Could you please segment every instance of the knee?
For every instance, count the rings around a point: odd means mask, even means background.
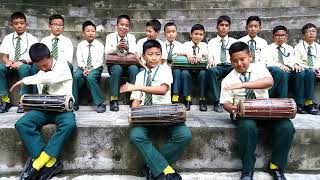
[[[172,71],[174,77],[175,76],[180,76],[181,74],[181,70],[179,69],[175,69]]]
[[[2,63],[0,63],[0,72],[2,72],[6,71],[7,67]]]
[[[121,76],[122,74],[122,67],[119,65],[113,65],[111,68],[111,72],[112,76]]]
[[[246,133],[257,133],[255,121],[251,120],[239,120],[238,123],[238,128],[241,132]]]
[[[23,117],[19,119],[15,124],[15,128],[18,132],[22,132],[20,131],[25,128],[25,124],[23,123],[24,121]]]
[[[182,142],[185,144],[189,144],[192,139],[192,134],[189,128],[186,130],[185,130],[182,136]]]
[[[284,121],[276,127],[278,127],[278,132],[283,133],[281,134],[286,134],[286,135],[291,137],[292,136],[294,135],[295,131],[295,129],[291,121],[289,120],[285,121]]]
[[[71,132],[72,131],[76,128],[76,123],[73,113],[69,112],[71,113],[68,117],[64,118],[66,119],[63,124],[63,125],[66,130]]]
[[[137,144],[143,141],[146,141],[147,139],[143,133],[137,129],[136,128],[132,128],[130,134],[130,142],[133,144]]]
[[[87,76],[87,81],[90,82],[96,82],[96,78],[94,76],[90,75]]]
[[[181,76],[184,78],[191,76],[190,75],[190,74],[188,70],[184,70],[181,72]]]
[[[130,67],[128,68],[130,72],[130,73],[137,74],[139,71],[138,67],[135,65],[130,65],[132,66],[128,66]]]

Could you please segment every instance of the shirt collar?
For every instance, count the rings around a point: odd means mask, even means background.
[[[217,34],[217,38],[218,42],[221,42],[222,37],[218,35]],[[226,42],[229,37],[228,36],[228,34],[223,38]]]
[[[21,38],[26,36],[27,32],[26,31],[20,35]],[[14,33],[14,39],[18,37],[20,36],[15,32]]]
[[[166,45],[170,45],[170,43],[167,39],[165,42]],[[176,40],[175,40],[172,42],[173,46],[176,42]]]
[[[191,39],[190,44],[193,46],[191,47],[196,46],[198,46],[199,48],[199,46],[201,42],[200,42],[197,44],[195,44]]]
[[[58,38],[60,40],[63,36],[61,33],[59,36],[55,36],[51,33],[50,35],[51,39]]]
[[[122,38],[122,36],[121,38],[117,32],[116,34],[119,42],[121,40]],[[126,34],[123,38],[123,39],[127,40],[127,36]]]
[[[91,43],[92,46],[96,45],[95,44],[95,40],[96,42],[95,38]],[[88,46],[89,46],[90,43],[86,40],[85,41],[85,45]]]
[[[310,46],[309,44],[305,41],[302,42],[305,44],[306,48],[309,48],[307,47],[311,46],[311,48],[314,48],[315,47],[315,43],[314,41]]]
[[[250,62],[249,67],[246,72],[247,73],[251,73],[254,68],[253,65],[255,64],[251,64]],[[235,70],[236,75],[239,77],[243,74],[239,73]]]

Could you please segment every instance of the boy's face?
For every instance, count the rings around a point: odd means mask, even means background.
[[[229,33],[230,29],[230,25],[227,21],[223,21],[216,26],[217,30],[217,33],[220,37],[224,37]]]
[[[317,34],[317,29],[313,27],[312,28],[306,29],[304,34],[303,35],[303,39],[307,42],[314,42],[316,40]]]
[[[204,36],[204,34],[205,34],[203,30],[195,30],[190,34],[191,40],[192,40],[194,44],[198,44],[199,43],[203,40]]]
[[[286,31],[282,30],[278,30],[274,35],[273,33],[273,40],[275,43],[276,44],[280,46],[281,45],[286,42],[288,38],[288,33],[287,35]]]
[[[84,28],[83,34],[87,41],[91,43],[95,38],[96,36],[96,30],[94,26],[89,26],[91,25],[87,26]]]
[[[147,26],[145,30],[146,30],[146,36],[148,40],[156,40],[158,36],[158,32],[155,31],[152,26]]]
[[[246,72],[250,65],[250,62],[252,58],[252,55],[246,50],[242,51],[241,51],[231,54],[230,58],[231,62],[231,63],[233,67],[238,73],[242,73]]]
[[[153,48],[146,49],[145,54],[144,52],[143,57],[145,60],[148,68],[151,69],[157,66],[157,65],[161,63],[162,54],[161,53],[161,49],[160,49],[156,47],[151,47]]]
[[[21,18],[16,18],[18,19],[13,19],[11,22],[11,26],[14,28],[15,32],[19,35],[23,34],[26,30],[27,25],[28,25],[25,19]]]
[[[41,70],[45,72],[51,71],[53,61],[51,57],[47,58],[45,58],[36,63],[35,63],[37,67]]]
[[[165,32],[165,36],[166,38],[169,42],[173,42],[176,38],[177,34],[176,27],[174,26],[168,26],[167,28],[166,26]]]
[[[118,33],[120,37],[125,37],[128,33],[130,29],[130,23],[127,19],[123,18],[121,19],[120,19],[116,26],[117,30]]]
[[[249,36],[253,38],[257,36],[257,34],[261,31],[261,27],[258,21],[252,21],[247,25],[246,26],[246,31]]]
[[[58,36],[63,33],[64,27],[64,23],[62,19],[53,19],[51,22],[51,24],[49,24],[49,28],[51,31],[51,32],[54,36]]]

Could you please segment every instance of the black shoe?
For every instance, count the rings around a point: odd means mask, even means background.
[[[297,113],[302,114],[307,114],[308,113],[302,105],[297,105]]]
[[[269,175],[270,174],[273,178],[275,180],[286,180],[286,179],[282,170],[280,169],[272,169],[268,168]]]
[[[106,104],[104,103],[100,103],[102,104],[98,105],[96,112],[97,110],[97,113],[104,113],[106,110]]]
[[[219,103],[215,103],[213,106],[213,111],[220,113],[224,112],[223,111],[222,105]]]
[[[176,101],[172,101],[172,104],[178,104],[180,102]]]
[[[246,172],[242,171],[241,175],[240,180],[253,180],[253,172]]]
[[[0,113],[8,112],[9,108],[10,110],[11,105],[11,104],[12,103],[2,102],[0,106]]]
[[[164,177],[166,177],[166,180],[182,180],[182,177],[177,173],[170,173],[172,174],[168,174]]]
[[[317,115],[319,111],[316,107],[315,104],[313,104],[305,106],[305,108],[307,112],[308,113],[313,115]]]
[[[199,103],[199,107],[200,111],[207,111],[207,107],[206,102],[205,100],[200,100]]]
[[[184,104],[186,108],[186,111],[189,111],[191,106],[191,101],[186,101],[185,99]]]
[[[78,111],[79,109],[79,105],[74,105],[73,108],[74,111]]]
[[[152,174],[150,168],[147,166],[145,166],[143,172],[143,173],[146,178],[146,180],[155,180],[155,179]]]
[[[24,167],[23,171],[22,171],[20,176],[20,180],[30,180],[37,176],[38,172],[35,168],[32,167],[33,162],[34,161],[30,158],[29,157]]]
[[[118,101],[116,100],[114,100],[110,102],[110,111],[119,111]]]
[[[23,109],[22,105],[19,104],[17,109],[17,113],[24,113],[24,109]]]
[[[61,173],[63,169],[63,167],[64,167],[62,162],[58,161],[56,161],[56,163],[51,167],[50,168],[45,166],[41,169],[41,173],[37,178],[37,180],[46,180],[50,179],[55,176]]]

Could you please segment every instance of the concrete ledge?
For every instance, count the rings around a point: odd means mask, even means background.
[[[82,106],[77,114],[77,129],[65,146],[61,158],[65,165],[65,169],[70,173],[75,172],[94,173],[115,173],[119,172],[129,174],[139,174],[139,171],[143,164],[142,160],[138,153],[129,141],[129,137],[130,129],[127,122],[128,110],[128,106],[121,106],[119,112],[113,112],[107,111],[106,113],[98,114],[90,107],[86,107]],[[197,107],[193,106],[192,110],[187,115],[187,125],[191,128],[193,136],[192,142],[183,156],[176,164],[177,168],[184,171],[226,171],[237,170],[241,168],[235,136],[235,127],[230,121],[227,113],[218,114],[212,111],[204,112],[199,112]],[[320,125],[319,116],[305,115],[298,115],[293,121],[296,131],[294,142],[290,154],[289,171],[320,171],[320,159],[319,155],[320,147]],[[0,174],[14,174],[21,170],[27,156],[22,143],[19,138],[14,128],[14,123],[21,115],[15,113],[15,109],[11,109],[9,113],[0,114],[1,123],[0,126],[0,142],[2,143],[0,147]],[[260,169],[265,167],[270,157],[270,143],[267,132],[263,130],[259,132],[259,143],[256,150],[257,156],[256,168]],[[55,130],[55,125],[47,125],[42,130],[46,140]],[[156,138],[157,145],[163,140]]]

